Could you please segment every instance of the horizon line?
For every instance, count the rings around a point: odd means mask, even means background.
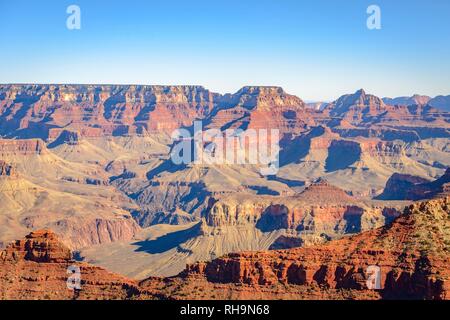
[[[40,83],[36,82],[32,83],[28,82],[17,82],[15,83],[0,83],[0,86],[12,86],[16,85],[21,86],[31,85],[54,86],[130,86],[153,87],[198,87],[209,91],[214,94],[218,94],[223,96],[236,94],[244,88],[277,88],[281,89],[286,93],[298,97],[306,103],[316,103],[320,102],[325,103],[329,103],[335,101],[344,96],[354,94],[361,90],[368,94],[364,88],[360,88],[352,92],[348,92],[340,95],[334,100],[322,99],[304,99],[297,95],[288,93],[281,85],[245,85],[233,93],[234,92],[226,92],[224,93],[210,90],[205,85],[195,84],[153,84],[131,83],[77,83],[63,83],[65,82],[57,83]],[[434,96],[426,94],[415,93],[410,95],[380,96],[372,93],[368,93],[381,99],[385,99],[408,98],[416,96],[425,96],[433,99],[439,97],[445,97],[450,95],[445,93]]]

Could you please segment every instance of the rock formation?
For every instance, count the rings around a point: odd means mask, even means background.
[[[5,96],[0,102],[0,134],[8,136],[35,137],[56,139],[63,130],[70,129],[88,137],[95,137],[105,135],[120,135],[138,133],[145,131],[171,131],[181,126],[189,126],[195,118],[202,118],[214,108],[214,95],[202,87],[188,86],[126,86],[66,85],[1,85],[0,92]]]
[[[450,272],[447,267],[449,263],[450,197],[409,205],[403,214],[390,225],[353,236],[311,247],[275,251],[232,253],[207,263],[201,262],[189,265],[177,277],[165,278],[152,277],[138,283],[108,272],[101,268],[73,261],[69,249],[60,243],[52,232],[48,230],[33,232],[23,240],[16,241],[0,253],[0,298],[6,299],[303,299],[448,299],[450,287]],[[80,268],[80,290],[67,289],[67,279],[74,274],[67,271],[70,266]]]
[[[42,230],[30,233],[24,240],[19,240],[13,243],[0,253],[0,299],[55,300],[85,299],[89,300],[108,299],[129,299],[138,293],[138,283],[107,271],[101,268],[72,260],[72,255],[69,249],[59,242],[55,234],[48,230]],[[67,285],[69,278],[77,268],[80,272],[80,283],[81,289],[77,290]]]
[[[450,198],[447,197],[427,202],[413,204],[406,209],[404,214],[388,226],[314,247],[266,252],[249,252],[230,254],[207,263],[197,263],[189,266],[179,276],[165,283],[165,290],[175,297],[198,298],[213,295],[218,299],[252,299],[256,297],[266,299],[448,299],[450,287],[449,257],[448,252],[449,248]],[[370,266],[380,271],[380,287],[376,290],[369,290],[367,283],[370,278]],[[142,286],[148,290],[158,290],[159,286],[157,281],[149,279],[143,282]]]
[[[379,199],[386,200],[414,200],[433,199],[431,198],[446,196],[450,194],[450,168],[448,168],[444,175],[432,182],[420,177],[409,175],[395,174],[390,177],[382,194],[378,196]]]
[[[205,213],[206,224],[213,227],[247,225],[252,225],[265,232],[283,229],[294,230],[319,235],[323,233],[331,237],[349,233],[354,233],[380,226],[391,221],[400,214],[401,206],[380,205],[376,203],[365,202],[351,196],[343,190],[332,185],[323,179],[319,179],[294,196],[284,197],[279,196],[273,197],[255,197],[249,199],[233,196],[223,197],[216,201],[211,201]]]
[[[371,199],[381,193],[389,178],[395,173],[432,179],[442,174],[449,165],[450,114],[418,96],[413,104],[393,104],[361,90],[316,109],[308,107],[302,99],[287,93],[280,87],[245,87],[232,94],[217,94],[199,86],[87,85],[0,85],[0,247],[37,229],[51,228],[70,249],[96,251],[120,255],[123,248],[146,264],[133,274],[175,275],[185,263],[242,250],[267,250],[273,243],[275,247],[308,246],[375,228],[391,222],[407,203]],[[170,135],[177,128],[191,129],[194,120],[202,120],[204,129],[278,129],[280,134],[280,167],[275,175],[261,175],[261,164],[186,163],[175,165],[170,156],[178,141],[172,141]],[[416,199],[445,195],[448,188],[445,184],[412,181],[414,191],[406,191],[401,178],[389,182],[391,199]],[[131,249],[134,243],[158,241],[146,238],[147,227],[172,231],[164,238],[166,251],[145,256]],[[192,235],[174,231],[178,225],[188,225],[205,220],[205,233]],[[163,263],[155,262],[158,255],[164,255]],[[124,261],[122,256],[108,261]]]
[[[42,140],[38,139],[17,140],[9,139],[0,139],[0,156],[3,157],[13,155],[39,155],[47,152],[45,144]]]

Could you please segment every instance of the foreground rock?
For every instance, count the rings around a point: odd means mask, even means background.
[[[133,281],[107,271],[101,268],[86,264],[73,261],[71,251],[58,240],[55,234],[47,230],[41,230],[30,234],[24,240],[20,240],[13,243],[0,253],[0,299],[28,299],[32,300],[53,299],[128,299],[138,293],[137,283]],[[71,265],[80,268],[82,290],[75,291],[67,287],[67,280],[70,275],[68,269]]]
[[[178,298],[202,298],[211,297],[221,299],[362,299],[448,299],[450,287],[450,271],[448,267],[450,258],[450,197],[414,204],[407,208],[402,216],[395,220],[392,225],[314,247],[265,252],[252,252],[231,254],[208,263],[191,264],[179,277],[163,281],[166,290],[172,296]],[[379,267],[381,272],[381,290],[368,290],[366,283],[368,276],[367,271],[369,266]],[[159,291],[163,283],[151,279],[143,282],[143,288]]]
[[[230,254],[207,263],[201,262],[190,265],[176,277],[166,278],[149,278],[139,283],[109,272],[99,267],[73,261],[69,249],[58,241],[54,233],[47,230],[33,232],[24,239],[13,243],[0,253],[0,299],[7,299],[449,299],[450,279],[449,261],[450,237],[450,197],[412,204],[405,209],[405,213],[388,226],[314,247],[262,252],[250,252]],[[81,290],[74,290],[67,288],[67,280],[71,273],[67,271],[70,266],[79,267],[81,272]],[[369,266],[380,269],[380,289],[368,290]]]

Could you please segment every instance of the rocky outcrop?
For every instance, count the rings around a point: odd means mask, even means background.
[[[395,299],[448,299],[450,286],[449,258],[448,254],[450,237],[450,197],[410,205],[391,225],[312,247],[273,251],[233,253],[209,262],[200,262],[188,265],[178,276],[169,278],[149,278],[138,283],[91,265],[72,261],[69,249],[57,241],[56,236],[48,230],[34,232],[24,239],[13,243],[0,253],[0,298],[5,299],[196,299],[204,298],[211,299]],[[81,279],[79,290],[68,289],[67,280],[78,267]],[[283,244],[292,243],[291,239],[282,239]]]
[[[0,102],[0,135],[13,136],[19,134],[23,137],[35,137],[55,139],[65,130],[77,131],[81,135],[88,137],[94,137],[108,135],[123,135],[147,132],[166,132],[170,133],[181,126],[190,126],[194,119],[205,117],[214,107],[214,95],[202,87],[196,86],[128,86],[80,85],[4,85],[0,87],[0,92],[4,92],[4,97]]]
[[[33,261],[39,263],[59,263],[71,260],[72,256],[70,250],[57,240],[57,236],[52,232],[48,230],[38,230],[40,231],[33,232],[26,236],[25,240],[18,240],[8,246],[1,254],[1,259],[5,261],[15,261],[24,260]]]
[[[118,241],[130,241],[141,229],[131,217],[122,217],[124,218],[112,219],[104,219],[98,218],[91,221],[85,221],[79,224],[73,224],[65,221],[57,222],[58,227],[64,230],[65,234],[64,238],[67,239],[68,243],[72,244],[72,248],[83,248],[98,244],[103,244]]]
[[[39,139],[23,139],[19,140],[11,139],[0,139],[0,156],[3,157],[18,155],[26,156],[27,155],[39,155],[44,154],[48,152],[44,142]]]
[[[66,144],[70,146],[74,146],[79,144],[80,136],[81,134],[84,136],[93,136],[84,132],[80,134],[76,131],[61,130],[57,130],[59,129],[53,130],[54,129],[50,130],[49,139],[54,140],[49,146],[50,148],[55,147],[62,144]]]
[[[279,236],[269,248],[269,250],[291,249],[293,248],[302,247],[304,241],[300,238],[292,236]]]
[[[24,240],[19,240],[8,246],[5,250],[0,252],[0,299],[27,300],[64,300],[77,299],[84,300],[115,299],[130,299],[139,293],[138,283],[109,272],[104,269],[84,263],[75,262],[69,249],[60,242],[55,234],[47,229],[30,233]],[[74,287],[67,284],[77,284],[69,279],[78,269],[79,273],[79,290]]]
[[[179,276],[185,280],[185,285],[191,281],[204,284],[203,290],[213,288],[215,284],[220,284],[222,294],[240,290],[236,285],[240,285],[243,289],[263,297],[273,299],[289,292],[289,286],[297,286],[301,296],[296,298],[335,298],[340,295],[344,299],[343,292],[348,291],[354,298],[363,299],[383,298],[388,299],[448,299],[450,287],[450,272],[448,268],[449,258],[448,253],[450,237],[449,230],[450,197],[414,204],[407,208],[404,214],[388,226],[318,246],[305,248],[266,252],[254,252],[231,254],[208,263],[197,263],[189,266]],[[368,289],[367,282],[370,277],[370,268],[379,271],[381,287],[374,291]],[[147,285],[151,286],[151,282],[147,281]],[[193,291],[190,296],[196,296]],[[296,297],[291,291],[291,297]],[[245,295],[248,299],[252,295]]]
[[[348,127],[347,122],[351,126],[360,126],[373,125],[377,126],[381,129],[391,129],[388,127],[396,126],[400,129],[403,127],[413,127],[417,126],[425,128],[430,126],[425,125],[428,122],[434,122],[435,126],[439,128],[439,124],[448,126],[449,115],[433,108],[427,104],[401,105],[393,105],[387,104],[380,98],[366,93],[362,88],[353,94],[345,95],[327,106],[326,112],[329,112],[330,116],[341,120],[334,123],[330,121],[330,125],[334,127],[338,124],[342,128]]]
[[[278,129],[281,137],[289,133],[297,133],[305,132],[308,126],[314,125],[313,113],[300,98],[287,94],[281,87],[245,87],[234,94],[228,94],[218,98],[218,107],[217,111],[211,114],[205,121],[208,128],[217,128],[222,130],[231,129],[240,129],[244,130],[251,129]]]
[[[43,224],[57,233],[62,241],[71,249],[76,250],[100,244],[105,244],[117,241],[131,241],[141,229],[133,219],[129,216],[110,218],[92,218],[88,217],[84,218],[80,216],[70,218],[70,217],[55,221],[50,221],[44,223],[41,216],[28,216],[21,222],[29,229],[35,229]]]
[[[443,176],[431,182],[429,180],[419,177],[410,175],[394,173],[387,182],[382,194],[381,194],[376,198],[383,200],[416,200],[431,199],[435,197],[440,197],[450,195],[450,168],[448,168]]]
[[[422,104],[419,98],[419,103],[411,105],[401,105],[386,103],[381,99],[373,95],[368,94],[362,89],[353,94],[345,95],[334,102],[329,104],[323,112],[330,116],[326,124],[342,137],[350,138],[354,137],[377,138],[388,141],[398,140],[402,140],[406,142],[411,142],[432,137],[450,137],[449,125],[450,113],[434,108],[428,104]]]
[[[280,130],[282,136],[296,135],[307,131],[309,127],[319,124],[325,124],[348,137],[355,134],[373,137],[412,139],[417,128],[432,135],[449,136],[448,129],[449,115],[430,106],[441,106],[446,97],[438,97],[429,101],[429,105],[423,105],[424,98],[416,97],[417,105],[392,105],[377,97],[360,90],[353,94],[345,95],[326,106],[324,110],[309,109],[300,98],[287,94],[281,87],[270,87],[254,86],[245,87],[233,94],[222,95],[213,93],[200,86],[80,85],[0,85],[0,136],[56,140],[66,130],[77,133],[83,137],[118,136],[165,132],[169,134],[179,127],[190,127],[195,119],[203,119],[207,127],[223,129],[232,128],[246,129],[250,128],[259,129],[276,128]],[[378,128],[366,128],[369,124]],[[402,127],[415,128],[402,130]]]
[[[366,119],[367,116],[374,116],[387,111],[389,107],[379,98],[373,95],[368,94],[362,89],[353,94],[345,95],[341,97],[337,100],[331,104],[327,106],[327,110],[329,110],[332,116],[344,117],[352,123],[356,122],[360,122]]]
[[[218,228],[226,226],[252,225],[264,232],[268,232],[281,229],[295,230],[301,232],[313,233],[319,235],[323,233],[332,236],[358,232],[380,226],[391,221],[400,214],[401,208],[385,206],[378,204],[365,203],[351,196],[343,190],[332,185],[323,179],[319,179],[310,185],[303,191],[295,196],[285,197],[262,197],[250,199],[241,197],[225,197],[215,201],[210,201],[205,213],[206,223],[210,226]]]

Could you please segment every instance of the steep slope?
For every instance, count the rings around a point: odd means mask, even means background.
[[[383,225],[399,215],[402,205],[398,203],[381,203],[361,200],[349,195],[344,191],[330,184],[322,178],[310,185],[302,192],[293,196],[277,197],[264,196],[248,198],[243,195],[220,197],[211,201],[205,213],[205,219],[207,224],[212,227],[237,226],[255,226],[263,232],[269,232],[281,229],[285,229],[299,232],[298,237],[306,236],[332,238],[352,233],[356,233]]]
[[[450,245],[450,197],[417,203],[406,208],[404,214],[388,226],[313,247],[275,251],[233,253],[207,263],[201,262],[189,265],[178,276],[169,278],[151,278],[138,282],[110,273],[101,268],[72,261],[69,249],[60,243],[54,234],[47,230],[33,232],[24,239],[13,243],[0,253],[0,298],[5,299],[201,299],[436,299],[448,299],[450,287],[449,253]],[[70,265],[80,268],[80,290],[67,289]],[[375,275],[380,277],[379,288],[373,290],[368,288],[369,283],[377,285],[371,270],[380,270]]]
[[[210,297],[221,299],[410,299],[448,299],[450,287],[449,253],[450,237],[450,197],[426,202],[413,204],[406,209],[404,214],[388,226],[318,246],[280,251],[254,252],[231,254],[208,263],[199,263],[189,266],[178,277],[162,282],[155,279],[148,279],[141,284],[149,291],[158,292],[162,290],[171,297],[196,299]],[[368,270],[370,265],[380,269],[381,290],[371,290],[367,289]]]
[[[368,94],[362,89],[353,94],[345,95],[327,106],[325,110],[331,116],[331,120],[327,124],[342,136],[349,137],[359,136],[368,137],[378,137],[384,140],[392,140],[397,139],[409,142],[431,137],[449,137],[449,123],[450,117],[449,113],[434,108],[429,105],[387,105],[381,98]]]
[[[108,178],[96,164],[78,164],[61,159],[49,151],[41,140],[0,140],[1,169],[0,180],[0,246],[20,236],[24,236],[32,230],[48,227],[56,231],[67,245],[74,249],[80,248],[96,244],[120,240],[130,240],[140,229],[130,215],[130,211],[137,208],[133,202],[108,184]]]
[[[278,128],[282,133],[301,130],[304,126],[313,122],[312,116],[306,109],[304,102],[300,98],[287,94],[281,87],[245,87],[234,94],[228,94],[220,98],[219,103],[220,108],[205,120],[209,128],[232,129],[267,129]]]
[[[417,200],[430,199],[438,197],[447,196],[450,194],[450,168],[448,168],[444,175],[432,182],[419,177],[409,175],[395,174],[390,177],[382,194],[376,198],[383,200]]]
[[[122,135],[149,132],[170,132],[181,126],[189,126],[195,118],[202,118],[214,108],[214,95],[202,87],[192,86],[146,86],[62,85],[0,85],[0,95],[5,98],[0,100],[0,135],[11,137],[34,137],[56,139],[61,132],[68,129],[79,132],[82,136],[93,137],[108,135]]]
[[[0,252],[0,299],[27,300],[55,300],[86,299],[90,300],[107,299],[128,299],[138,293],[138,284],[133,281],[107,271],[101,268],[73,261],[71,251],[59,242],[55,234],[47,230],[41,230],[29,234],[25,239],[16,241],[8,246],[5,250]],[[80,269],[81,290],[75,290],[67,288],[67,282],[70,275],[69,267]]]
[[[289,242],[302,246],[310,246],[348,235],[379,227],[389,223],[400,214],[406,203],[402,202],[387,202],[363,200],[353,197],[323,180],[313,183],[300,193],[290,196],[246,195],[244,192],[211,196],[206,202],[201,221],[177,226],[153,225],[143,230],[131,241],[122,241],[94,246],[80,250],[80,256],[88,262],[137,279],[142,279],[148,276],[173,276],[182,271],[186,264],[199,260],[207,261],[231,252],[254,250],[267,250],[272,247],[286,245],[286,248],[293,246],[282,239],[289,238]],[[124,255],[129,258],[123,260]]]
[[[136,254],[135,250],[147,245],[154,246],[153,236],[141,236],[142,229],[155,227],[176,232],[191,228],[205,220],[206,231],[181,243],[170,234],[159,241],[177,243],[164,253],[141,254],[134,260],[139,267],[125,272],[141,277],[151,274],[172,275],[179,271],[185,262],[196,258],[206,260],[232,251],[249,250],[266,250],[280,237],[279,245],[284,244],[282,236],[306,245],[380,226],[394,218],[403,204],[369,200],[380,193],[393,173],[409,174],[430,180],[442,174],[450,164],[449,114],[426,105],[392,106],[362,91],[342,97],[322,110],[312,110],[299,98],[285,92],[281,87],[246,86],[234,94],[219,95],[197,86],[33,85],[0,85],[0,136],[0,158],[5,163],[0,170],[0,246],[37,228],[51,227],[70,248],[88,250],[95,246],[86,257],[93,261],[96,250],[106,252],[96,261],[120,264],[123,254]],[[263,176],[258,165],[191,163],[176,166],[170,158],[175,143],[169,135],[175,128],[184,127],[190,129],[195,119],[202,119],[204,128],[235,129],[280,129],[280,168],[276,175]],[[341,190],[325,187],[326,191],[305,195],[304,188],[321,178]],[[182,225],[178,231],[157,224]],[[156,254],[165,255],[161,264],[155,263]],[[329,199],[328,195],[340,194],[339,199]]]

